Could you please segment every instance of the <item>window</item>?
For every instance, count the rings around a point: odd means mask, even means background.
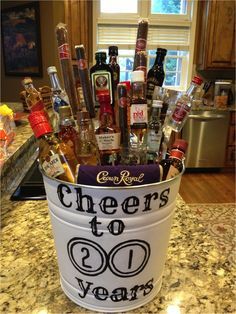
[[[148,69],[152,66],[155,60],[156,50],[159,47],[167,49],[167,54],[165,60],[165,77],[164,86],[170,88],[181,90],[186,90],[192,75],[193,47],[195,34],[196,14],[197,1],[183,0],[147,0],[143,1],[139,0],[99,0],[94,2],[94,51],[101,50],[108,52],[108,45],[117,45],[119,49],[119,62],[121,70],[121,80],[125,80],[130,79],[130,74],[133,68],[134,52],[136,41],[138,20],[141,18],[148,18],[149,24],[147,45]]]

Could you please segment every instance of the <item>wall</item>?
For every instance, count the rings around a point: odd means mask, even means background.
[[[57,67],[60,77],[60,66],[57,53],[57,45],[55,33],[55,29],[56,25],[60,22],[64,22],[64,1],[39,1],[40,5],[40,19],[41,39],[42,59],[43,73],[43,77],[39,78],[33,78],[34,83],[36,88],[45,85],[50,85],[49,78],[47,72],[47,67],[53,65]],[[4,66],[3,61],[3,55],[1,52],[1,102],[12,102],[16,101],[19,102],[19,92],[23,90],[21,83],[22,77],[5,76]],[[12,7],[32,1],[2,1],[1,6],[2,9]]]

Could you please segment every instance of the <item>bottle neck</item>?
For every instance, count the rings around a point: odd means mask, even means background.
[[[105,112],[101,114],[100,117],[100,125],[104,127],[105,126],[112,126],[113,124],[113,117],[111,113]]]
[[[186,93],[187,96],[191,96],[195,91],[197,89],[198,85],[193,82],[191,82],[191,84],[187,90]]]
[[[145,83],[143,82],[132,82],[131,85],[131,101],[134,101],[138,99],[142,99],[145,100]]]
[[[162,66],[163,68],[163,64],[165,57],[164,55],[157,53],[154,65]]]
[[[74,126],[74,122],[72,118],[73,117],[65,117],[61,119],[60,120],[60,125],[62,126],[66,126],[64,127],[69,126]]]
[[[159,108],[152,107],[152,118],[158,120],[160,117],[160,112]]]
[[[62,89],[60,85],[59,79],[57,73],[53,73],[49,74],[49,76],[51,84],[53,91],[61,91]]]
[[[98,58],[97,57],[96,62],[97,65],[106,64],[106,60],[102,58]]]
[[[110,55],[109,62],[110,63],[117,63],[117,56],[115,55]]]

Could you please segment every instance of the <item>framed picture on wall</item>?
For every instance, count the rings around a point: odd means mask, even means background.
[[[5,71],[5,75],[10,76],[34,76],[41,77],[42,75],[41,39],[40,34],[40,19],[39,2],[31,2],[26,4],[1,10],[1,22],[2,38],[3,56]]]

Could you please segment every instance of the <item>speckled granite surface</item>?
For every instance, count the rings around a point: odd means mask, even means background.
[[[2,202],[1,281],[2,294],[0,300],[0,313],[32,313],[36,314],[57,313],[93,313],[92,311],[84,309],[70,301],[63,292],[60,286],[58,268],[47,205],[47,201],[34,201],[12,202],[5,198]],[[161,290],[155,298],[144,306],[127,313],[143,313],[206,314],[236,313],[235,294],[235,270],[230,262],[217,247],[185,203],[179,198],[177,202],[177,207],[173,223]]]

